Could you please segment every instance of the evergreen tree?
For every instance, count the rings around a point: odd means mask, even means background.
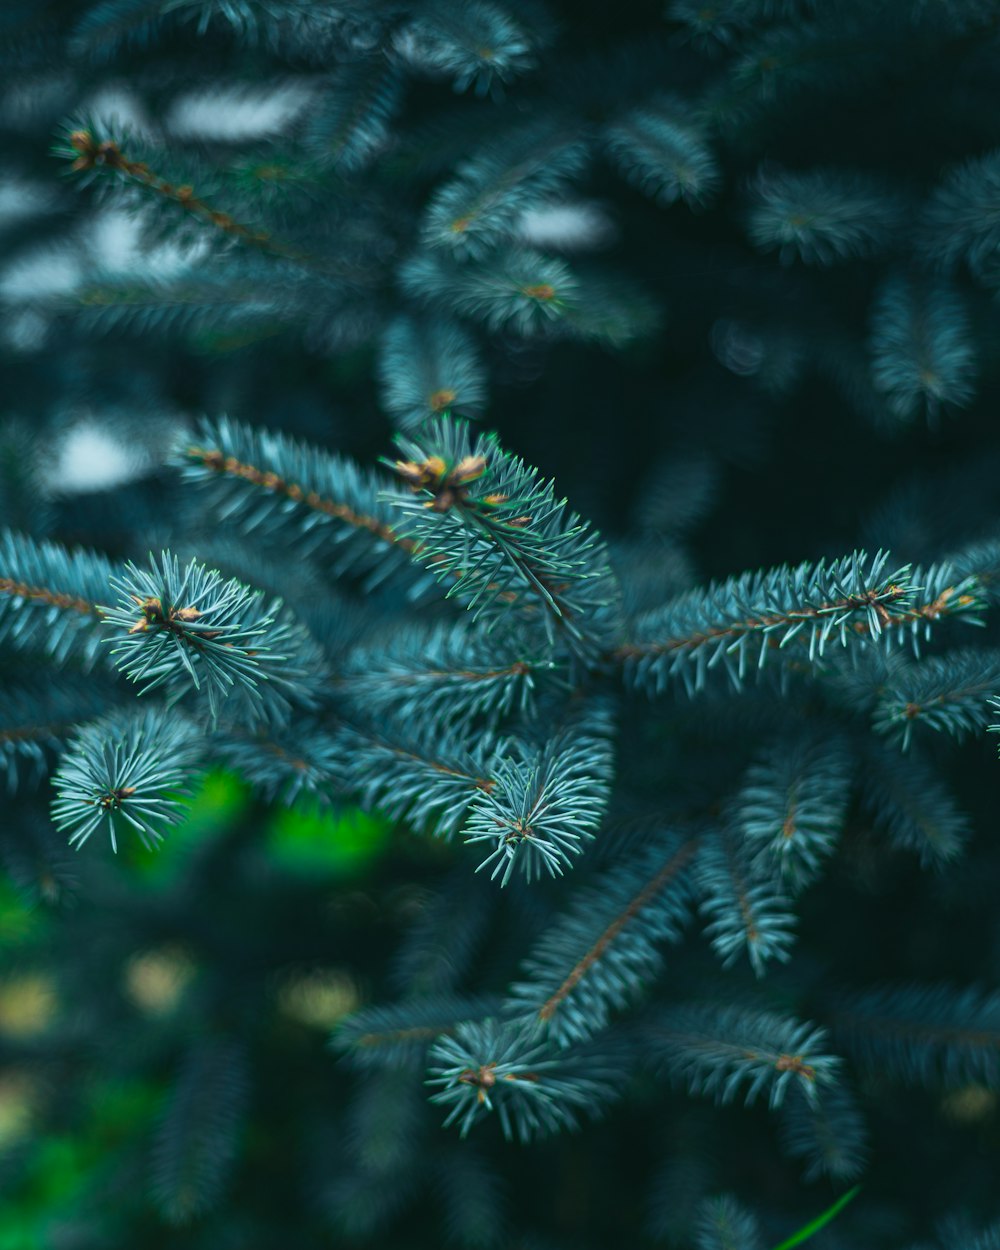
[[[7,379],[0,417],[0,943],[0,1246],[173,1246],[747,1247],[986,1248],[1000,1244],[1000,963],[990,730],[1000,704],[997,295],[1000,290],[1000,22],[985,0],[670,0],[615,7],[556,0],[7,0],[0,17],[5,76],[0,334]]]

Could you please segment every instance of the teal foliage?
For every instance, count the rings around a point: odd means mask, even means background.
[[[956,1089],[976,1083],[994,1091],[1000,1084],[1000,1065],[997,1058],[996,1042],[1000,1020],[1000,995],[974,987],[906,984],[880,987],[844,998],[836,1007],[835,1032],[848,1054],[865,1070],[877,1070],[903,1083]]]
[[[469,1022],[457,1026],[454,1037],[442,1037],[432,1049],[429,1084],[438,1088],[431,1100],[448,1108],[444,1126],[457,1124],[463,1137],[479,1119],[495,1111],[505,1136],[524,1142],[578,1125],[580,1114],[599,1115],[616,1094],[623,1076],[622,1057],[605,1043],[605,1051],[594,1045],[559,1051],[544,1042],[530,1040],[516,1024],[487,1020],[480,1024]]]
[[[990,717],[988,698],[1000,680],[1000,656],[987,649],[953,651],[926,660],[920,665],[896,670],[884,689],[875,708],[874,722],[876,729],[898,740],[905,751],[914,733],[922,728],[959,737],[985,727]]]
[[[842,1060],[838,1056],[822,1052],[828,1040],[825,1030],[792,1018],[731,1005],[700,1003],[668,1008],[651,1022],[649,1038],[652,1054],[665,1073],[696,1096],[709,1097],[724,1105],[740,1097],[747,1106],[765,1096],[770,1109],[778,1108],[794,1089],[811,1106],[822,1104],[822,1087],[833,1082]]]
[[[745,954],[757,975],[762,975],[770,958],[785,963],[790,957],[795,919],[783,891],[771,880],[757,880],[744,844],[715,833],[705,839],[697,857],[695,872],[702,900],[700,909],[707,921],[705,932],[726,968]]]
[[[845,820],[850,788],[851,761],[842,741],[801,738],[796,742],[778,741],[749,769],[734,804],[734,818],[758,876],[783,882],[795,892],[821,873],[824,860],[833,854]]]
[[[445,408],[459,415],[476,416],[484,404],[487,392],[485,372],[471,335],[461,325],[444,320],[419,320],[407,315],[388,325],[381,345],[380,372],[382,384],[382,404],[403,430],[414,430],[430,417]]]
[[[697,1250],[762,1250],[763,1243],[758,1223],[752,1212],[745,1209],[730,1194],[704,1201],[699,1211],[697,1225]]]
[[[955,290],[943,285],[926,286],[915,281],[896,278],[888,280],[874,302],[872,318],[872,370],[874,387],[885,396],[892,414],[901,420],[909,420],[918,414],[933,416],[944,406],[966,407],[975,394],[976,355],[967,311]]]
[[[665,205],[681,199],[698,206],[709,201],[717,190],[720,182],[720,174],[703,123],[692,108],[679,99],[661,96],[626,114],[607,129],[603,137],[610,159],[629,181],[658,202]]]
[[[888,246],[900,218],[899,208],[876,183],[859,175],[819,169],[801,175],[766,167],[757,174],[752,190],[752,201],[748,216],[748,233],[753,244],[764,251],[776,250],[785,264],[797,259],[808,265],[827,265],[875,254]]]
[[[217,1202],[231,1174],[246,1108],[248,1077],[246,1057],[241,1044],[231,1039],[215,1038],[194,1045],[186,1057],[168,1097],[157,1132],[153,1152],[151,1186],[156,1205],[171,1225],[186,1225]]]
[[[117,828],[122,824],[133,827],[143,844],[150,847],[162,839],[166,827],[179,822],[184,812],[178,797],[186,792],[184,783],[194,763],[193,727],[156,709],[140,713],[116,713],[88,724],[76,734],[53,779],[56,796],[51,811],[57,827],[69,831],[70,844],[82,844],[96,831],[107,828],[113,850],[117,850]]]
[[[679,0],[615,7],[582,0],[13,0],[0,7],[4,181],[0,203],[0,774],[0,1248],[322,1245],[600,1250],[620,1244],[703,1250],[992,1246],[1000,1063],[993,722],[1000,721],[999,356],[997,12],[988,0],[874,4],[853,0]]]
[[[888,572],[888,554],[879,552],[871,559],[861,551],[840,560],[750,573],[686,593],[662,607],[642,614],[636,623],[636,641],[625,649],[631,683],[652,693],[661,693],[672,679],[679,679],[691,693],[703,688],[712,669],[719,668],[738,687],[751,671],[762,669],[773,651],[779,652],[772,662],[780,663],[783,649],[796,640],[811,661],[822,654],[829,643],[862,645],[911,618],[910,569]]]

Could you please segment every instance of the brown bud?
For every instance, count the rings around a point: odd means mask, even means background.
[[[485,456],[467,456],[455,465],[448,477],[449,483],[453,485],[460,486],[472,481],[481,476],[486,468],[487,462]]]

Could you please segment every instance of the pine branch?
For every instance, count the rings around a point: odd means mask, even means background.
[[[873,722],[876,730],[896,740],[904,750],[908,749],[916,725],[959,738],[986,727],[991,715],[989,696],[1000,691],[1000,651],[979,648],[958,650],[924,660],[918,664],[895,671],[883,690],[874,712]]]
[[[923,286],[913,279],[892,278],[883,285],[873,305],[871,343],[873,380],[876,390],[885,396],[891,411],[901,420],[910,420],[919,412],[935,417],[943,404],[967,408],[975,394],[976,358],[967,311],[957,291],[945,285]]]
[[[712,198],[721,181],[718,165],[708,145],[704,127],[693,107],[680,98],[660,93],[642,106],[629,111],[604,130],[603,141],[612,163],[627,180],[661,205],[669,205],[681,199],[700,207]]]
[[[486,932],[496,913],[497,896],[483,877],[469,874],[465,862],[460,862],[449,871],[437,890],[425,900],[416,919],[409,927],[393,961],[392,980],[398,992],[414,997],[432,997],[454,992],[472,970],[474,957],[481,951]]]
[[[488,1249],[510,1244],[510,1234],[505,1217],[508,1200],[504,1178],[495,1167],[491,1159],[476,1152],[468,1142],[463,1142],[461,1146],[441,1156],[435,1186],[443,1208],[445,1236],[449,1243],[463,1247]]]
[[[506,885],[516,866],[530,883],[535,876],[562,874],[597,831],[608,802],[613,771],[610,725],[599,709],[594,724],[584,726],[584,732],[563,731],[537,751],[512,741],[509,754],[495,760],[490,789],[480,789],[474,800],[464,832],[466,843],[484,843],[493,848],[479,866],[480,870],[492,865],[491,880],[500,877],[501,885]]]
[[[521,967],[525,979],[511,985],[505,1012],[530,1019],[560,1045],[588,1038],[605,1026],[613,1010],[625,1007],[659,972],[663,962],[657,946],[678,941],[690,908],[690,887],[687,870],[698,843],[662,835],[610,872],[595,886],[578,889],[567,911],[545,932]]]
[[[482,1020],[495,1010],[495,1000],[485,997],[462,997],[445,993],[391,1005],[364,1008],[341,1020],[330,1042],[354,1067],[364,1069],[378,1067],[417,1069],[423,1066],[429,1046],[439,1037],[454,1034],[462,1022]]]
[[[707,1200],[701,1204],[697,1218],[697,1250],[762,1250],[763,1244],[758,1223],[753,1214],[744,1208],[729,1194]]]
[[[488,398],[486,373],[471,335],[458,324],[442,318],[416,318],[406,315],[398,318],[388,325],[381,338],[379,365],[382,405],[401,430],[414,431],[425,421],[446,410],[460,416],[476,416]]]
[[[454,837],[478,791],[489,792],[495,784],[492,774],[496,747],[488,741],[477,745],[476,754],[469,751],[466,743],[452,734],[431,744],[408,739],[401,743],[375,731],[344,727],[337,732],[341,760],[346,764],[341,783],[348,791],[359,794],[364,806],[378,810],[395,820],[405,819],[411,827],[445,838]]]
[[[516,1024],[488,1020],[458,1025],[454,1036],[441,1039],[431,1051],[428,1085],[441,1087],[430,1101],[450,1108],[444,1127],[458,1123],[463,1138],[478,1121],[496,1111],[504,1136],[526,1142],[565,1129],[577,1128],[581,1112],[595,1117],[616,1094],[624,1076],[618,1056],[592,1046],[560,1051],[520,1030]]]
[[[437,0],[427,5],[400,30],[395,40],[396,51],[411,65],[437,76],[443,75],[451,80],[456,92],[472,89],[479,97],[499,90],[503,84],[533,68],[544,33],[535,10],[533,28],[500,5],[484,0],[456,5],[446,0]]]
[[[369,166],[388,145],[390,138],[390,126],[398,110],[404,83],[397,69],[389,64],[380,51],[373,55],[340,65],[327,82],[315,105],[310,110],[304,140],[307,151],[320,166],[355,175]]]
[[[528,338],[570,338],[602,341],[618,347],[653,333],[659,324],[659,314],[646,295],[618,278],[612,283],[581,267],[573,269],[566,261],[526,248],[514,246],[485,255],[474,264],[462,264],[442,253],[420,252],[403,265],[398,274],[404,292],[412,299],[458,317],[475,319],[493,332],[507,331]]]
[[[552,646],[557,640],[573,654],[592,663],[615,638],[619,628],[619,592],[603,541],[555,495],[554,487],[517,458],[502,450],[493,436],[471,437],[467,423],[441,419],[429,423],[417,441],[399,435],[396,440],[405,458],[396,462],[395,469],[412,490],[394,501],[406,518],[400,528],[411,541],[413,554],[441,580],[450,580],[448,595],[461,599],[477,618],[490,625],[514,612],[530,620],[539,618]]]
[[[246,1110],[248,1073],[243,1045],[224,1038],[195,1044],[186,1056],[167,1103],[155,1140],[151,1191],[157,1208],[171,1224],[182,1226],[219,1204],[236,1160]]]
[[[178,797],[190,793],[184,786],[195,764],[196,732],[191,724],[162,709],[149,709],[144,712],[112,713],[77,730],[52,780],[56,795],[52,805],[52,816],[57,828],[71,831],[70,844],[80,846],[97,830],[107,828],[113,850],[117,852],[117,820],[136,830],[143,845],[150,850],[161,840],[168,826],[179,823],[185,813]]]
[[[343,789],[342,741],[313,719],[296,717],[288,726],[268,726],[266,730],[252,733],[225,723],[211,742],[211,752],[269,800],[279,800],[290,807],[301,795],[308,794],[324,802]]]
[[[398,515],[381,497],[379,480],[344,458],[301,444],[286,436],[223,420],[201,424],[193,441],[185,439],[176,453],[187,479],[210,488],[219,514],[246,534],[260,534],[276,541],[292,536],[306,555],[327,543],[340,545],[340,568],[355,563],[383,578],[399,567],[398,561],[414,552],[414,544],[393,527]],[[388,557],[398,552],[395,565]]]
[[[922,866],[942,866],[961,855],[971,834],[970,819],[959,807],[954,796],[935,773],[932,761],[914,752],[902,757],[898,751],[881,750],[873,743],[867,755],[861,793],[862,803],[876,825],[884,829],[896,847],[918,854]]]
[[[56,153],[72,159],[71,170],[95,177],[106,171],[118,176],[128,184],[139,187],[174,204],[200,222],[209,225],[234,241],[251,246],[281,258],[299,261],[309,259],[305,255],[273,239],[268,231],[238,222],[229,214],[212,207],[197,195],[194,187],[189,184],[176,185],[150,169],[146,162],[131,160],[113,139],[98,140],[90,128],[75,128],[68,134],[65,145],[56,147]]]
[[[824,861],[833,853],[844,823],[850,791],[852,760],[841,741],[806,737],[794,742],[778,741],[747,772],[744,783],[734,801],[733,816],[744,837],[758,873],[766,878],[776,876],[795,893],[811,882],[822,870]]]
[[[182,569],[177,558],[164,551],[158,563],[152,559],[148,571],[129,562],[122,576],[111,578],[111,586],[118,591],[118,605],[101,609],[109,628],[118,631],[112,651],[117,667],[145,692],[162,687],[171,702],[193,687],[205,696],[212,719],[217,720],[223,702],[235,691],[253,696],[239,705],[241,714],[252,720],[269,713],[280,718],[287,711],[289,696],[309,707],[313,697],[305,680],[323,676],[319,649],[302,627],[290,619],[279,599],[267,605],[263,595],[192,560]]]
[[[1000,601],[1000,539],[987,539],[951,553],[946,563],[953,567],[958,578],[970,581],[978,597],[990,606],[996,606]]]
[[[795,918],[783,893],[770,881],[755,880],[747,857],[733,845],[731,839],[716,832],[704,837],[694,867],[696,886],[701,897],[699,910],[708,922],[705,931],[724,967],[730,967],[745,952],[757,976],[763,976],[769,959],[787,962],[791,955],[790,947],[795,939],[793,930]]]
[[[950,272],[964,262],[978,277],[992,274],[1000,238],[1000,228],[995,211],[996,198],[1000,187],[1000,154],[990,152],[973,158],[947,172],[940,185],[930,196],[923,213],[923,243],[931,259]]]
[[[62,673],[56,683],[51,679],[14,686],[0,692],[0,775],[5,775],[8,793],[15,794],[20,787],[39,780],[47,770],[51,753],[62,748],[78,724],[96,718],[107,706],[109,692],[95,689],[93,682],[77,679]]]
[[[832,1020],[835,1035],[852,1059],[868,1071],[889,1076],[910,1085],[956,1089],[973,1083],[1000,1090],[1000,994],[977,988],[960,988],[944,985],[891,985],[848,996],[836,1004]]]
[[[753,203],[749,215],[748,230],[751,241],[762,251],[777,251],[784,264],[796,259],[808,265],[830,265],[844,260],[875,255],[888,247],[901,218],[901,208],[877,181],[863,174],[822,169],[799,173],[764,168],[758,174],[753,187]]]
[[[792,641],[808,642],[808,661],[821,657],[828,643],[879,637],[884,630],[910,620],[914,612],[924,618],[918,606],[912,606],[914,594],[908,566],[887,574],[888,554],[879,552],[870,560],[862,551],[826,565],[825,561],[746,574],[687,593],[662,608],[643,614],[636,623],[634,640],[616,650],[615,657],[624,663],[629,684],[660,694],[671,679],[679,677],[691,694],[704,686],[709,669],[720,664],[735,686],[741,685],[752,662],[751,648],[757,648],[756,667],[761,669],[773,651],[787,647]]]
[[[818,1105],[795,1093],[783,1105],[780,1138],[784,1153],[805,1163],[804,1180],[808,1183],[826,1175],[836,1182],[855,1180],[862,1172],[867,1159],[868,1145],[865,1121],[853,1091],[841,1078],[837,1085],[825,1090]]]
[[[334,689],[368,718],[413,728],[419,736],[429,735],[438,728],[454,729],[482,720],[492,726],[511,713],[530,717],[534,710],[536,675],[553,668],[551,661],[537,660],[514,638],[487,634],[462,622],[441,624],[426,632],[412,627],[390,638],[386,644],[374,643],[351,648]]]
[[[579,126],[556,116],[535,121],[493,141],[486,152],[460,164],[454,177],[433,195],[426,213],[422,232],[424,245],[459,256],[480,259],[514,237],[522,213],[556,196],[566,183],[580,176],[589,155]]]
[[[798,1089],[811,1105],[819,1101],[819,1088],[833,1081],[841,1060],[822,1051],[828,1039],[825,1031],[784,1016],[737,1006],[698,1003],[667,1009],[650,1028],[648,1039],[653,1056],[676,1083],[686,1086],[691,1094],[710,1097],[724,1105],[740,1095],[748,1107],[765,1094],[771,1109],[777,1108],[792,1089]]]
[[[21,650],[32,649],[47,653],[56,663],[64,664],[71,658],[91,668],[101,653],[100,645],[106,636],[101,629],[102,616],[98,603],[106,597],[114,567],[101,555],[91,552],[71,552],[57,545],[6,532],[0,535],[0,641]]]

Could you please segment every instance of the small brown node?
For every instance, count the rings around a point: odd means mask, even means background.
[[[136,787],[120,787],[101,797],[98,804],[105,810],[116,809],[126,799],[136,793]]]
[[[496,1063],[488,1063],[476,1069],[470,1068],[463,1071],[458,1077],[458,1081],[476,1086],[480,1092],[480,1102],[485,1099],[484,1091],[494,1086],[496,1082]]]
[[[542,284],[530,285],[522,288],[522,293],[529,298],[544,302],[549,302],[555,299],[557,292],[551,284],[543,283]]]
[[[442,388],[431,393],[428,398],[429,405],[432,411],[436,412],[440,412],[448,408],[455,402],[456,397],[456,393],[453,389]]]
[[[791,1072],[802,1076],[811,1081],[815,1080],[815,1068],[805,1063],[801,1055],[794,1056],[782,1054],[775,1063],[775,1069],[779,1072]]]

